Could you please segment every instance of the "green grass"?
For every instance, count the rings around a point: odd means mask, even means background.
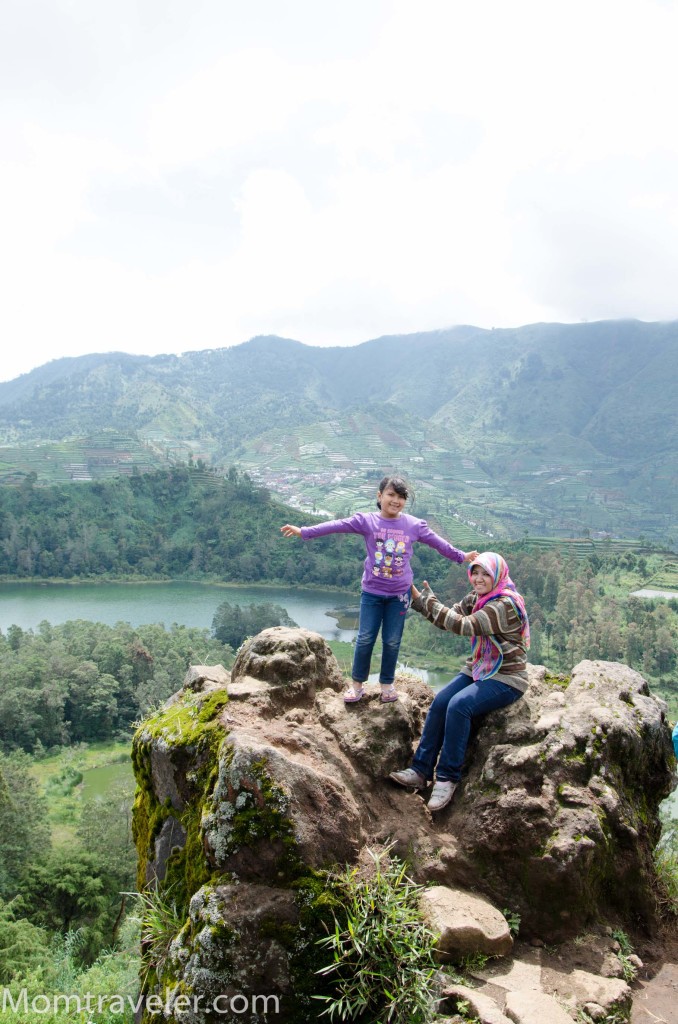
[[[649,578],[645,581],[644,586],[650,589],[666,589],[678,591],[678,560],[673,557],[662,558],[659,565]]]
[[[444,651],[424,650],[416,644],[408,641],[408,631],[406,625],[400,650],[400,661],[407,671],[407,667],[413,666],[420,670],[455,673],[465,660],[466,655],[460,655],[451,651]],[[353,659],[353,644],[342,641],[327,641],[346,679],[350,679]],[[378,671],[381,655],[381,643],[378,639],[373,652],[371,667],[372,672]]]
[[[129,775],[130,787],[134,786],[131,762],[131,742],[110,742],[95,744],[82,744],[62,750],[58,753],[34,762],[31,770],[48,802],[52,842],[54,846],[64,846],[76,842],[77,828],[85,796],[82,781],[83,774],[91,769],[117,765],[129,764]]]
[[[342,641],[328,641],[329,646],[338,663],[341,670],[347,679],[351,679],[351,670],[353,655],[353,644]]]

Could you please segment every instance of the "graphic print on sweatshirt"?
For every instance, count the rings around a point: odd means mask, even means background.
[[[375,552],[373,557],[372,576],[377,578],[386,579],[396,578],[403,575],[405,562],[410,538],[402,529],[391,528],[387,529],[382,528],[378,533],[373,534]]]

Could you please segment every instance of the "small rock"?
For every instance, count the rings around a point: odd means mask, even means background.
[[[599,968],[598,972],[602,977],[609,978],[621,978],[623,975],[623,967],[619,958],[613,953],[608,953],[604,958]]]
[[[485,899],[457,888],[442,886],[433,886],[422,893],[422,908],[433,929],[439,936],[436,949],[437,959],[444,961],[479,952],[489,956],[504,956],[512,951],[513,942],[508,925],[503,915]]]
[[[453,985],[443,990],[442,1010],[448,1012],[448,999],[455,1007],[462,1001],[468,1004],[467,1014],[485,1024],[510,1024],[510,1018],[506,1017],[493,998],[474,989],[461,985]]]
[[[505,1007],[506,1016],[517,1024],[562,1024],[572,1024],[572,1018],[552,996],[536,991],[521,991],[517,992],[508,992]]]
[[[606,1015],[606,1009],[599,1004],[594,1002],[589,1002],[584,1005],[583,1009],[593,1021],[603,1021]]]

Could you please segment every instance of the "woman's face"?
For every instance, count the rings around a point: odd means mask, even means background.
[[[473,565],[470,571],[471,584],[474,590],[479,597],[484,596],[492,590],[493,584],[493,578],[479,565]]]

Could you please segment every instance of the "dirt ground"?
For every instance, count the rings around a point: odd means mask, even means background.
[[[678,922],[665,927],[657,943],[638,944],[638,953],[645,966],[633,986],[633,1005],[630,1024],[678,1024]]]
[[[678,922],[665,925],[659,935],[651,940],[636,936],[633,940],[635,951],[644,964],[637,978],[631,985],[633,997],[631,1024],[678,1024]],[[543,977],[547,985],[549,968],[566,975],[577,969],[606,975],[605,964],[616,959],[610,953],[610,940],[601,929],[553,947],[545,946],[536,950],[531,943],[517,943],[514,955],[527,962],[537,961],[544,970]]]

